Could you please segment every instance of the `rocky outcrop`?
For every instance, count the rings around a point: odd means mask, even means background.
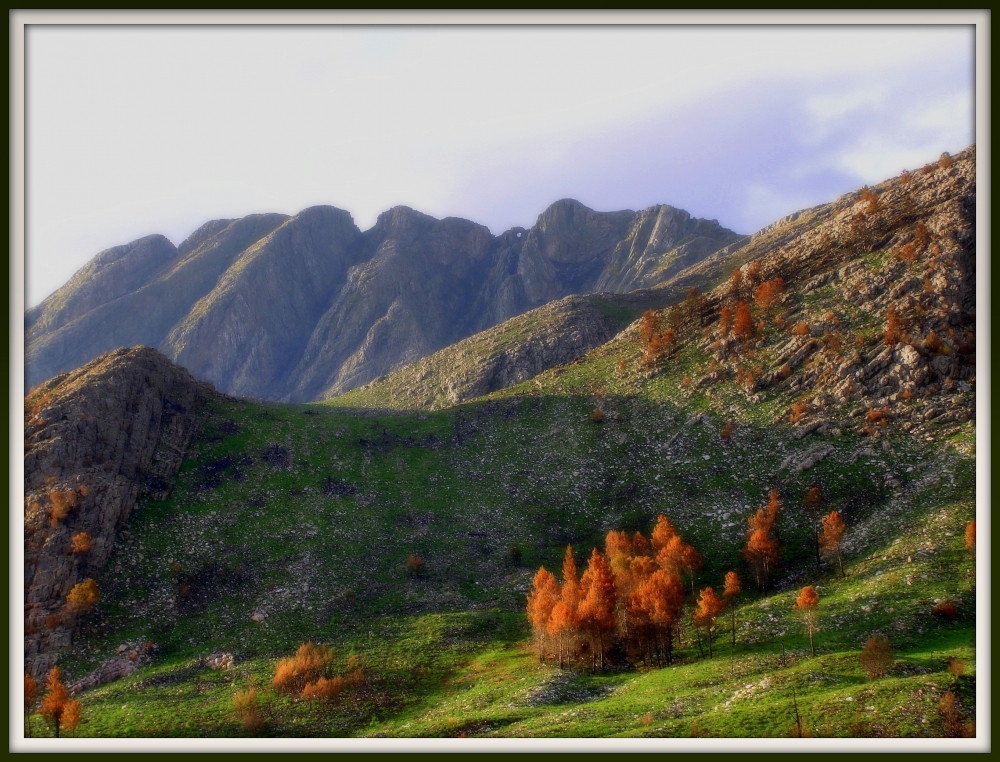
[[[439,351],[387,376],[375,380],[336,399],[336,405],[396,409],[436,409],[450,406],[531,379],[549,368],[572,362],[610,339],[632,320],[641,302],[633,298],[618,298],[613,293],[583,297],[568,297],[545,305]]]
[[[195,429],[196,415],[214,391],[210,386],[196,380],[150,347],[135,347],[106,354],[74,372],[52,379],[25,398],[25,483],[24,532],[25,555],[25,667],[35,674],[42,674],[56,661],[59,650],[69,645],[73,622],[72,612],[66,610],[66,597],[73,587],[102,568],[114,546],[116,531],[125,523],[140,497],[165,498]],[[74,543],[74,537],[86,534],[90,541]]]
[[[863,192],[848,194],[829,205],[818,207],[762,232],[744,249],[754,249],[770,238],[772,247],[741,269],[744,278],[738,291],[728,282],[707,293],[700,318],[706,332],[700,348],[711,352],[716,363],[744,378],[755,377],[749,391],[793,392],[808,409],[797,412],[801,435],[823,428],[799,419],[800,415],[820,414],[825,404],[851,408],[861,427],[876,436],[890,425],[918,436],[944,435],[954,426],[975,419],[976,201],[975,146]],[[751,359],[741,341],[719,334],[717,318],[723,306],[752,300],[755,285],[780,276],[787,287],[762,324],[766,336],[754,340],[756,355]]]
[[[348,213],[329,207],[310,208],[292,217],[265,215],[209,222],[176,248],[160,235],[101,253],[61,289],[26,314],[26,383],[30,387],[119,346],[150,345],[224,392],[266,399],[308,401],[347,391],[502,322],[564,296],[605,291],[619,293],[660,283],[692,264],[742,239],[713,221],[695,219],[682,210],[660,205],[643,211],[597,212],[573,200],[562,200],[550,206],[530,229],[515,228],[494,237],[486,227],[456,217],[438,220],[402,206],[383,213],[371,230],[359,231]]]

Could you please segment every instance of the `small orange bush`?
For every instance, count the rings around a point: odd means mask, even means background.
[[[305,699],[326,702],[334,701],[344,689],[345,681],[341,676],[336,676],[331,679],[321,678],[314,682],[306,683],[301,696]]]
[[[943,169],[948,169],[953,166],[954,162],[952,158],[949,153],[945,152],[941,156],[939,162],[939,166]]]
[[[966,664],[963,662],[955,658],[950,658],[947,671],[957,677],[963,676],[965,672]]]
[[[86,532],[81,532],[73,536],[71,543],[71,552],[74,554],[81,554],[90,552],[94,547],[94,542],[91,536]]]
[[[807,402],[801,400],[796,402],[792,406],[792,412],[790,416],[790,422],[797,423],[805,416],[808,406]]]
[[[806,336],[809,332],[809,327],[806,322],[802,321],[797,324],[793,329],[793,334],[800,336]]]
[[[284,658],[279,660],[272,684],[277,691],[296,692],[307,682],[319,678],[326,670],[334,655],[325,645],[317,645],[309,642],[301,645],[293,657]]]
[[[974,519],[967,525],[965,533],[965,547],[975,553],[976,543],[976,523]]]
[[[252,732],[256,732],[263,724],[263,719],[260,715],[258,704],[257,690],[252,686],[247,691],[237,692],[234,697],[234,712],[244,728]]]
[[[728,441],[731,437],[734,429],[733,422],[727,422],[722,429],[720,433],[721,440]]]

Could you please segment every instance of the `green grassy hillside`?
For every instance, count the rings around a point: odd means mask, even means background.
[[[321,405],[281,407],[226,400],[216,402],[167,502],[142,504],[99,582],[103,598],[62,663],[71,677],[83,676],[122,644],[140,650],[150,640],[156,649],[133,676],[82,693],[85,735],[244,735],[232,710],[233,692],[255,683],[266,698],[265,735],[690,735],[783,735],[788,731],[792,688],[813,733],[843,735],[853,721],[887,735],[941,735],[935,699],[956,680],[945,672],[949,656],[967,664],[958,688],[967,710],[972,708],[975,667],[973,560],[963,546],[964,525],[974,517],[974,455],[970,423],[943,443],[919,444],[898,433],[883,440],[890,446],[855,456],[867,443],[852,433],[833,439],[835,452],[809,471],[794,475],[778,470],[788,451],[809,447],[768,422],[781,400],[749,408],[730,445],[719,440],[720,416],[688,425],[691,413],[710,407],[708,396],[684,397],[670,372],[645,383],[613,381],[605,392],[606,424],[591,423],[594,378],[614,379],[612,349],[546,378],[542,390],[509,389],[494,399],[422,416],[349,416]],[[747,594],[738,613],[738,645],[731,655],[719,635],[716,659],[702,659],[689,634],[678,665],[661,671],[622,667],[598,675],[537,665],[522,611],[532,572],[541,564],[557,569],[565,544],[573,543],[580,562],[611,528],[649,531],[658,513],[666,513],[707,560],[697,585],[719,585],[726,569],[737,568],[748,515],[762,503],[769,487],[778,487],[786,507],[781,529],[782,569],[776,590]],[[333,646],[340,670],[352,653],[364,660],[368,685],[326,710],[267,690],[276,660],[309,639]],[[802,497],[816,483],[849,521],[846,580],[816,567]],[[860,646],[875,631],[889,635],[900,660],[891,677],[868,683],[858,661]],[[818,654],[813,660],[792,607],[798,584],[816,583],[822,598]],[[216,652],[233,652],[237,665],[228,672],[207,670],[195,660]],[[939,597],[955,601],[961,614],[956,622],[939,621],[930,612]],[[413,553],[427,560],[424,576],[408,577],[405,560]],[[901,481],[895,492],[883,485],[888,472]]]
[[[84,719],[77,733],[89,736],[786,736],[805,728],[815,736],[937,737],[956,734],[939,709],[948,691],[956,698],[958,724],[976,720],[976,560],[966,545],[966,527],[975,517],[975,281],[969,203],[974,152],[914,176],[838,205],[837,213],[800,224],[797,235],[760,258],[759,283],[781,276],[787,284],[774,305],[754,304],[748,333],[738,342],[719,326],[722,307],[753,298],[725,286],[656,319],[676,327],[675,341],[655,358],[635,325],[571,364],[449,409],[390,413],[348,407],[349,399],[306,405],[263,404],[219,396],[211,402],[167,500],[141,502],[96,581],[102,596],[59,661],[73,682],[116,657],[128,676],[80,692]],[[537,567],[557,570],[569,543],[580,566],[611,529],[648,534],[661,513],[705,559],[692,587],[721,586],[726,571],[737,570],[744,581],[734,648],[722,620],[710,660],[690,624],[691,592],[676,660],[660,670],[612,652],[608,670],[592,672],[586,658],[563,669],[537,659],[523,607]],[[362,672],[332,704],[318,704],[271,689],[277,662],[308,641],[331,646],[335,674]],[[741,555],[748,522],[773,488],[780,496],[780,563],[772,585],[759,592]],[[819,515],[835,510],[845,519],[844,576],[815,555]],[[861,646],[873,635],[888,636],[896,658],[887,676],[869,681],[860,663]],[[793,604],[805,584],[820,594],[815,657]],[[235,696],[255,687],[263,724],[248,731],[236,716]],[[231,653],[232,669],[212,670],[204,659]],[[802,503],[813,487],[824,497],[818,510]],[[956,617],[934,615],[936,605],[953,603]]]

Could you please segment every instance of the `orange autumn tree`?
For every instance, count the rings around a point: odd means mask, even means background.
[[[559,599],[560,590],[557,578],[543,567],[539,568],[534,578],[532,589],[527,598],[527,613],[538,647],[538,657],[540,662],[544,662],[545,643],[547,632],[547,626],[553,610]]]
[[[553,608],[547,627],[547,633],[557,639],[559,666],[563,667],[567,646],[571,649],[575,641],[579,626],[578,608],[580,593],[580,585],[575,561],[572,551],[572,545],[567,545],[563,566],[563,581],[560,591],[559,600]]]
[[[842,577],[846,576],[844,571],[841,548],[841,539],[846,527],[838,511],[833,511],[822,519],[822,527],[818,539],[821,553],[832,560],[836,558]]]
[[[604,555],[595,547],[580,582],[581,598],[578,608],[578,614],[581,630],[589,637],[592,656],[592,668],[596,672],[598,659],[602,670],[604,668],[607,637],[616,627],[615,609],[616,605],[616,586],[610,565]]]
[[[43,716],[53,725],[56,739],[60,736],[60,729],[66,724],[64,719],[69,719],[74,727],[79,721],[79,706],[73,707],[72,705],[80,702],[72,700],[66,687],[62,682],[62,673],[59,667],[53,667],[49,672],[46,685],[47,692],[42,699],[40,709]]]
[[[976,543],[976,523],[974,519],[967,525],[965,533],[965,547],[971,551],[973,555],[975,555]]]
[[[618,628],[627,644],[631,642],[635,633],[628,600],[638,587],[656,568],[655,562],[649,557],[649,544],[640,532],[636,532],[631,541],[625,532],[611,530],[605,539],[605,553],[610,563],[616,586],[616,612]]]
[[[756,328],[751,315],[749,307],[746,302],[740,301],[737,306],[735,318],[734,331],[735,335],[741,340],[745,341],[750,339],[755,335]]]
[[[754,300],[763,310],[768,311],[772,309],[785,288],[785,281],[779,276],[762,284],[755,289],[753,295]]]
[[[709,647],[709,659],[713,657],[713,633],[718,616],[723,613],[726,605],[725,600],[717,595],[712,587],[706,587],[701,591],[693,619],[695,626],[705,629]]]
[[[731,622],[732,644],[735,647],[736,639],[736,599],[742,591],[741,583],[738,574],[734,571],[728,571],[725,577],[723,596],[729,606],[731,614]]]
[[[814,642],[814,634],[816,626],[819,597],[812,585],[803,588],[800,595],[796,600],[795,607],[798,611],[808,632],[812,656],[816,657]]]
[[[743,556],[753,570],[758,586],[762,591],[766,588],[778,560],[778,543],[774,535],[775,526],[780,510],[780,505],[777,491],[771,489],[768,505],[757,511],[755,515],[748,519],[747,543],[743,551]]]
[[[662,653],[668,666],[671,662],[673,634],[675,626],[680,622],[684,599],[684,588],[679,576],[670,574],[659,568],[651,574],[635,591],[630,598],[629,605],[632,616],[637,624],[637,631],[646,634],[646,652],[651,652],[659,665]]]
[[[732,329],[733,323],[733,311],[731,307],[727,305],[722,308],[719,323],[719,330],[720,338],[726,338]]]

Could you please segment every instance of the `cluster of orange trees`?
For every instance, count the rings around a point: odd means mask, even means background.
[[[631,538],[624,532],[612,531],[606,536],[604,554],[594,547],[582,576],[578,572],[571,545],[567,547],[562,570],[562,583],[543,566],[537,571],[527,601],[527,613],[541,662],[550,654],[557,656],[561,668],[567,660],[589,656],[593,669],[602,668],[611,646],[619,645],[631,662],[670,664],[675,641],[679,643],[684,634],[685,576],[689,579],[691,598],[695,596],[694,573],[702,567],[702,556],[690,545],[685,543],[666,516],[660,515],[648,541],[639,531]],[[761,590],[765,589],[778,563],[779,546],[775,527],[781,509],[778,491],[771,490],[767,504],[748,519],[747,541],[742,553]],[[713,654],[713,637],[719,617],[729,609],[733,645],[736,640],[736,599],[743,589],[737,572],[727,572],[721,596],[712,586],[700,590],[689,619],[697,634],[699,649],[707,642],[709,659]],[[842,566],[840,543],[846,526],[836,510],[824,517],[818,539],[822,553]],[[812,586],[804,588],[796,604],[812,643],[818,597]]]
[[[593,668],[603,667],[609,649],[615,641],[624,646],[630,658],[640,659],[645,663],[670,663],[674,640],[679,638],[685,599],[684,574],[689,575],[693,588],[694,572],[702,566],[701,556],[694,548],[684,542],[667,517],[660,515],[649,541],[638,531],[631,539],[625,532],[613,531],[606,536],[605,554],[594,548],[582,576],[578,574],[571,546],[566,548],[561,585],[552,573],[541,567],[535,577],[527,608],[541,660],[549,653],[556,652],[560,664],[589,652]],[[702,591],[695,617],[695,625],[712,631],[716,618],[724,611],[726,599],[718,597],[711,587]],[[739,587],[734,573],[735,593]]]
[[[61,732],[73,731],[81,722],[81,706],[79,701],[71,698],[68,690],[63,683],[61,670],[57,667],[53,667],[48,674],[45,694],[41,700],[39,708],[41,714],[53,727],[55,737],[59,737]],[[27,736],[31,737],[31,728],[30,719],[38,698],[39,688],[33,677],[26,673],[24,677],[24,696]]]
[[[661,331],[657,313],[653,309],[648,309],[643,313],[640,323],[640,337],[644,348],[640,363],[644,367],[652,366],[669,354],[676,345],[677,339],[677,332],[672,326]]]

